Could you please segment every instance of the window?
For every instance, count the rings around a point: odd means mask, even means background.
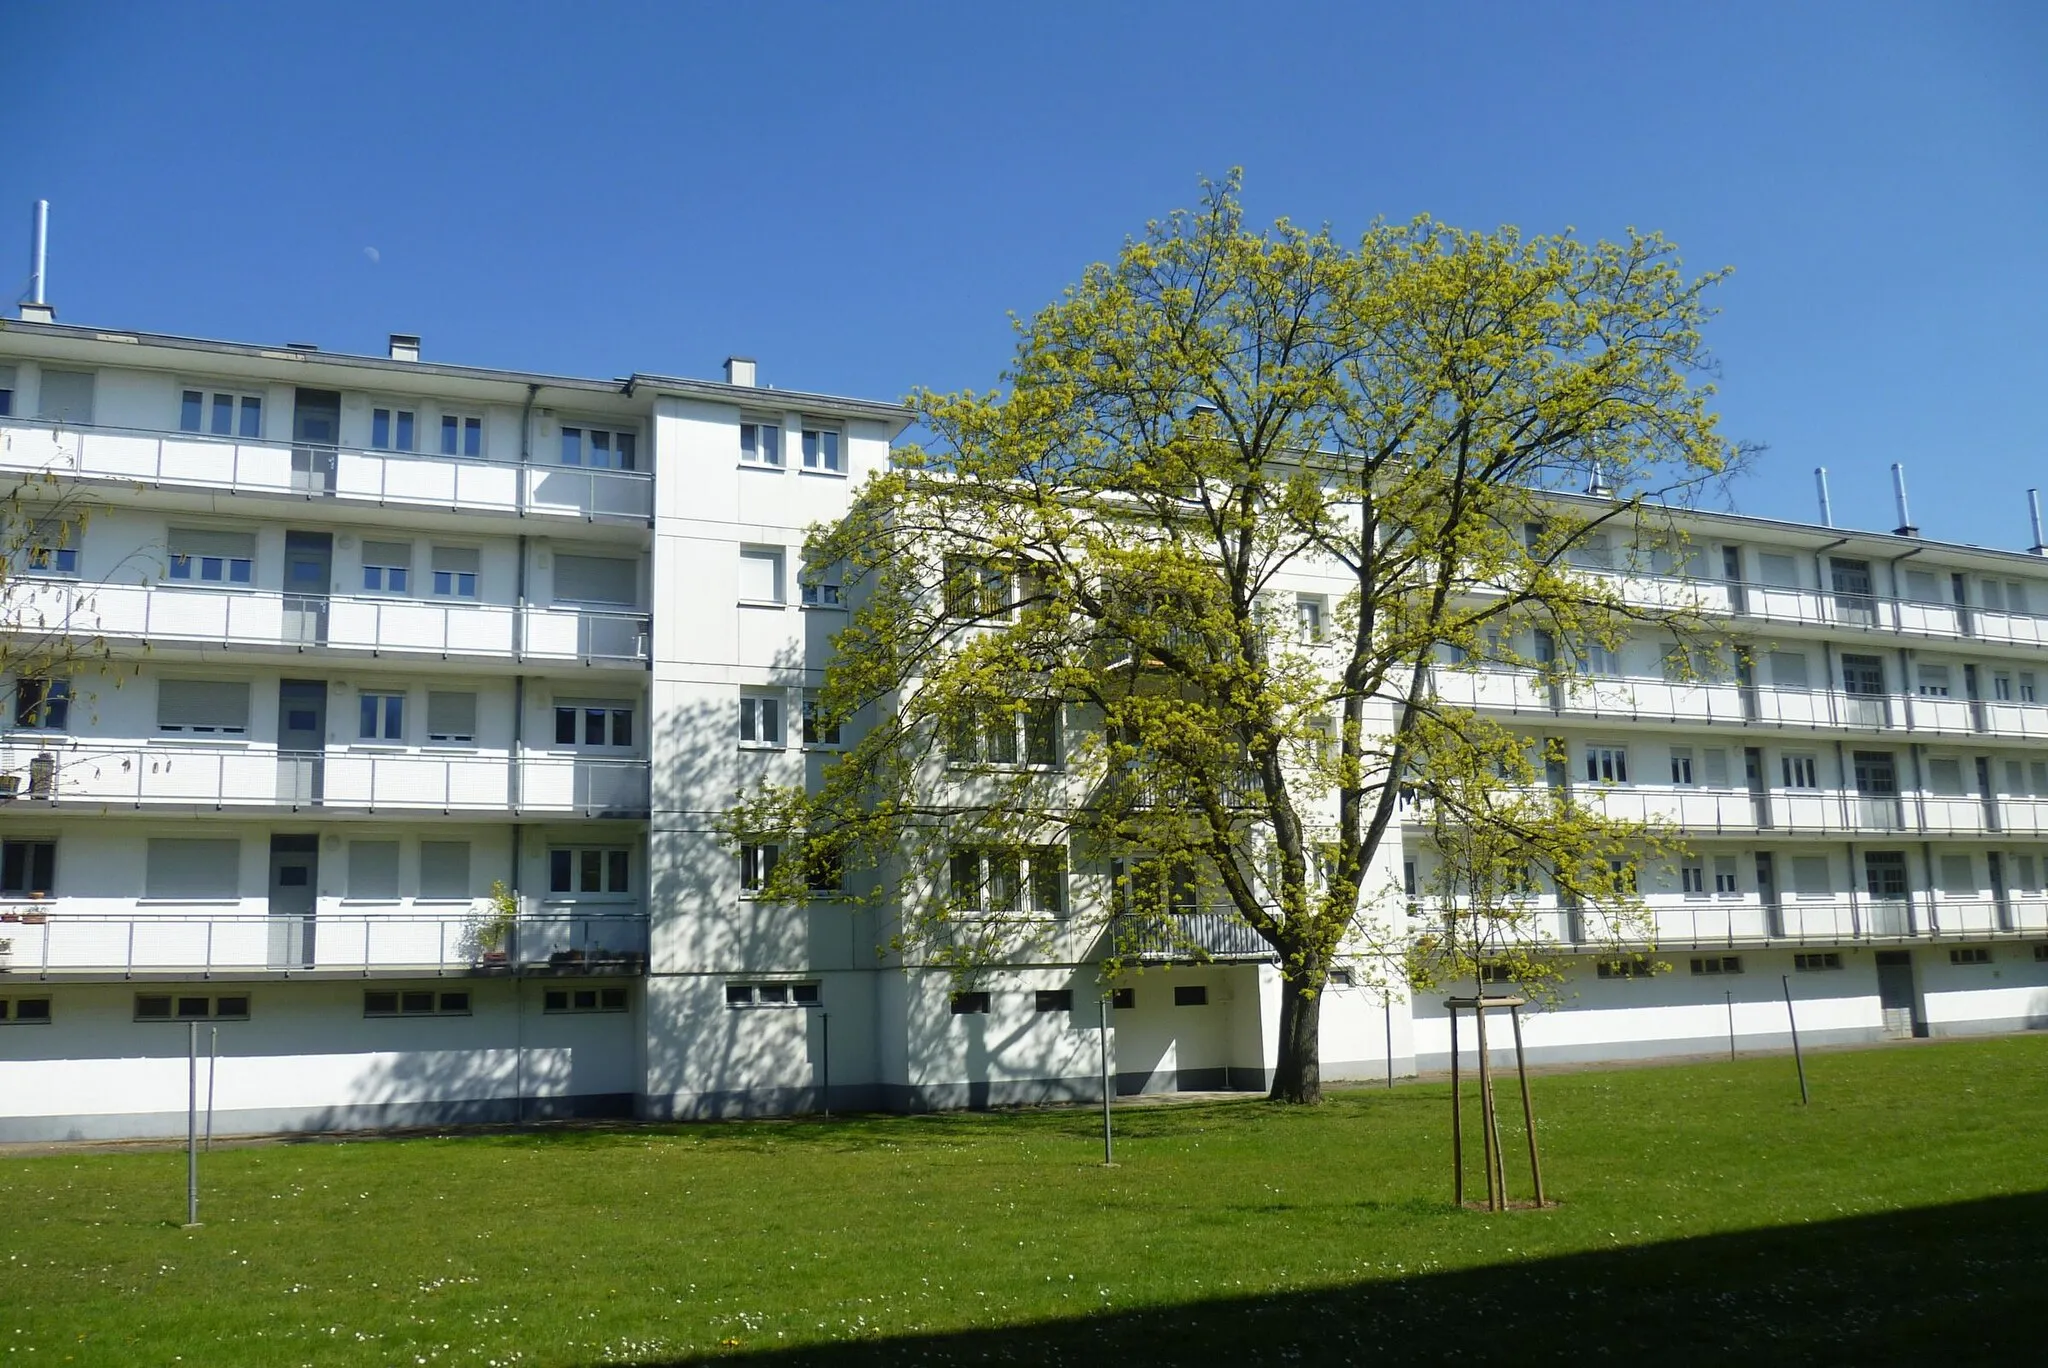
[[[565,702],[555,706],[555,744],[584,748],[631,748],[634,744],[633,707],[628,703],[605,701]]]
[[[1482,963],[1477,968],[1477,978],[1481,983],[1508,984],[1513,982],[1512,966],[1501,963]]]
[[[1691,786],[1695,783],[1693,764],[1693,753],[1690,747],[1672,747],[1671,752],[1671,781],[1674,785]]]
[[[2036,678],[2034,672],[2028,671],[2020,671],[2017,676],[2019,701],[2030,703],[2036,702]]]
[[[1679,866],[1682,892],[1688,896],[1703,896],[1705,892],[1705,868],[1699,863],[1689,863]]]
[[[1062,706],[1059,700],[1030,700],[1019,706],[992,706],[957,717],[947,728],[946,749],[949,764],[964,765],[980,762],[996,765],[1022,764],[1057,769],[1062,762]]]
[[[957,619],[1007,616],[1010,602],[1009,574],[1001,567],[966,556],[950,555],[944,558],[944,599],[946,616]]]
[[[229,839],[150,838],[147,843],[144,898],[160,900],[233,900],[239,896],[240,841]]]
[[[1796,856],[1792,859],[1793,885],[1794,896],[1801,898],[1832,898],[1834,894],[1828,862],[1826,856]]]
[[[422,841],[419,848],[420,858],[418,897],[423,900],[468,900],[471,895],[471,848],[467,841]]]
[[[1207,987],[1203,985],[1175,985],[1174,990],[1174,1003],[1175,1007],[1196,1006],[1204,1006],[1208,1005]]]
[[[821,568],[807,568],[804,581],[801,586],[801,601],[804,606],[817,607],[843,607],[842,574],[839,566],[833,565]]]
[[[56,842],[48,840],[10,840],[0,842],[0,897],[15,899],[42,899],[51,897],[54,890]]]
[[[1073,993],[1071,989],[1043,989],[1035,991],[1034,1010],[1040,1013],[1048,1013],[1071,1012],[1073,1005]]]
[[[440,1015],[471,1015],[471,994],[466,991],[405,990],[400,991],[372,990],[364,992],[364,1017]]]
[[[348,846],[349,854],[347,896],[353,901],[396,902],[399,895],[399,843],[394,840],[351,840]]]
[[[34,678],[17,678],[14,689],[13,726],[17,729],[61,732],[67,729],[71,687],[69,681]]]
[[[1617,896],[1628,896],[1638,893],[1638,872],[1635,866],[1620,860],[1610,859],[1608,863],[1610,889]]]
[[[2039,867],[2034,856],[2027,854],[2013,854],[2011,858],[2014,886],[2021,895],[2038,895],[2044,890],[2037,871]]]
[[[1780,553],[1760,552],[1758,557],[1761,582],[1765,585],[1774,587],[1795,588],[1800,587],[1796,560],[1793,556]]]
[[[2013,696],[2011,671],[1998,670],[1992,672],[1992,689],[1994,701],[2011,701]]]
[[[1620,652],[1600,641],[1587,641],[1585,656],[1588,672],[1594,676],[1607,677],[1619,677],[1623,672]]]
[[[77,576],[79,568],[79,550],[76,544],[82,531],[75,522],[61,520],[43,521],[32,527],[22,547],[18,565],[13,567],[18,573],[41,576],[64,577]]]
[[[1116,1010],[1135,1009],[1135,990],[1131,987],[1114,988],[1111,995],[1111,1007]]]
[[[782,604],[783,600],[783,555],[781,551],[767,548],[742,547],[740,553],[740,599],[745,602]]]
[[[1928,785],[1930,793],[1941,796],[1961,796],[1965,793],[1962,760],[1957,757],[1929,757],[1927,764]]]
[[[558,601],[632,608],[639,602],[638,563],[631,559],[566,554],[558,551],[554,556],[554,596]]]
[[[828,851],[815,856],[810,867],[806,872],[806,887],[808,892],[815,897],[825,898],[836,897],[844,892],[844,870],[839,853]]]
[[[1025,747],[1025,761],[1027,765],[1055,768],[1061,764],[1062,709],[1059,700],[1036,700],[1028,705],[1023,718]]]
[[[170,581],[179,582],[249,585],[253,581],[254,534],[172,527],[169,531],[167,573]]]
[[[475,743],[477,732],[477,695],[472,692],[454,692],[430,691],[427,695],[427,738],[430,743],[448,745],[466,745]]]
[[[363,560],[363,587],[366,592],[400,594],[408,592],[410,587],[410,571],[413,547],[408,543],[364,540],[362,548]]]
[[[725,991],[727,1006],[731,1008],[765,1007],[772,1008],[797,1008],[818,1006],[820,1002],[820,984],[816,982],[785,982],[781,983],[727,983]]]
[[[1741,957],[1732,956],[1716,956],[1692,957],[1690,966],[1692,975],[1699,976],[1738,975],[1743,972]]]
[[[561,463],[565,465],[630,471],[636,469],[636,434],[632,432],[579,426],[564,426],[561,430]]]
[[[437,596],[475,599],[478,595],[478,579],[480,571],[480,552],[474,548],[433,546],[431,553],[432,593]]]
[[[1716,856],[1714,860],[1714,892],[1721,897],[1739,893],[1736,858],[1732,856]]]
[[[743,694],[740,700],[739,739],[743,744],[759,746],[783,746],[782,713],[783,701],[779,695],[757,694]]]
[[[1810,754],[1786,754],[1781,757],[1781,765],[1785,789],[1819,789],[1817,756]]]
[[[262,398],[256,394],[206,389],[184,389],[181,394],[180,431],[259,439],[262,434]]]
[[[1599,979],[1631,979],[1652,977],[1656,971],[1656,965],[1645,957],[1633,956],[1628,958],[1600,961],[1595,969]]]
[[[1062,846],[1032,846],[1013,851],[955,848],[949,855],[949,888],[954,905],[964,909],[1008,913],[1025,911],[1057,915],[1065,910],[1066,860]]]
[[[1296,607],[1300,641],[1304,644],[1312,644],[1321,640],[1324,632],[1325,601],[1321,596],[1303,595],[1297,598]]]
[[[1970,855],[1961,853],[1943,854],[1939,860],[1940,892],[1949,897],[1974,897],[1979,892],[1974,872],[1974,863]]]
[[[135,995],[134,1019],[140,1021],[246,1020],[250,1018],[250,998],[246,995],[183,995],[147,993]]]
[[[842,472],[841,453],[841,433],[836,429],[821,427],[807,427],[802,429],[801,442],[804,469],[831,472]]]
[[[416,410],[379,406],[372,409],[371,444],[374,449],[410,452],[416,451]]]
[[[628,990],[622,988],[552,989],[543,993],[543,1011],[549,1013],[623,1012],[628,1009]]]
[[[630,871],[630,852],[624,848],[556,847],[549,851],[549,892],[555,894],[580,893],[622,894],[631,892]]]
[[[1717,787],[1728,787],[1730,780],[1730,773],[1727,750],[1720,748],[1705,748],[1702,753],[1704,781],[1707,785]]]
[[[768,843],[743,843],[740,848],[740,878],[742,891],[755,892],[767,886],[780,860],[781,851],[779,845]]]
[[[247,735],[250,687],[246,681],[159,679],[157,689],[157,725],[160,732],[202,735]]]
[[[403,740],[405,695],[398,693],[366,693],[359,694],[359,739],[366,740],[399,741]]]
[[[1955,965],[1989,965],[1993,958],[1991,950],[1987,947],[1953,947],[1949,952],[1950,962]]]
[[[1627,757],[1625,748],[1613,746],[1590,746],[1586,752],[1586,775],[1590,782],[1628,783]]]
[[[990,993],[986,991],[953,992],[950,996],[950,1008],[953,1015],[986,1015],[990,1010]]]
[[[443,413],[440,422],[440,454],[453,456],[478,457],[483,456],[483,419],[477,415],[453,413]]]
[[[802,730],[803,743],[807,746],[836,747],[840,745],[840,726],[836,720],[827,720],[822,710],[822,704],[817,696],[807,694],[803,701]]]
[[[1840,952],[1808,952],[1795,954],[1795,970],[1799,972],[1820,972],[1840,970],[1844,967]]]
[[[16,383],[15,370],[11,367],[0,367],[0,417],[11,416],[14,408],[14,388]]]
[[[48,1024],[52,1020],[51,999],[45,998],[34,998],[0,999],[0,1024],[28,1025],[33,1024]],[[4,405],[5,391],[0,389],[0,416],[8,412]]]
[[[1797,652],[1774,651],[1769,653],[1771,680],[1775,687],[1793,689],[1806,689],[1810,687],[1810,678],[1807,655]]]
[[[740,426],[741,459],[746,462],[777,467],[782,466],[781,430],[778,424],[758,422],[742,422]]]
[[[1918,691],[1921,696],[1947,697],[1951,695],[1950,671],[1947,665],[1922,663],[1918,667]]]
[[[74,372],[46,368],[42,372],[37,415],[40,421],[57,424],[90,425],[93,420],[95,376],[90,372]]]

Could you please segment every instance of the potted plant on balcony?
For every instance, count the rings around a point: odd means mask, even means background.
[[[504,965],[508,960],[507,944],[517,919],[518,909],[517,898],[502,881],[493,881],[488,908],[483,919],[475,929],[480,962],[487,966]]]
[[[0,938],[0,973],[5,973],[11,969],[13,954],[13,940],[9,938]]]

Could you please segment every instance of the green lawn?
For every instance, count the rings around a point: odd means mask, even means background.
[[[2030,1298],[2048,1269],[2048,1036],[1824,1054],[1808,1060],[1815,1102],[1801,1109],[1790,1059],[1558,1075],[1534,1080],[1553,1210],[1490,1216],[1448,1204],[1448,1095],[1442,1085],[1342,1092],[1316,1112],[1252,1102],[1120,1110],[1118,1168],[1101,1168],[1098,1117],[1083,1111],[536,1133],[223,1149],[204,1159],[203,1228],[184,1231],[182,1150],[0,1157],[0,1360],[7,1364],[656,1364],[720,1355],[794,1363],[1003,1362],[1544,1362],[1654,1354],[1661,1360],[1880,1361],[2035,1359],[2038,1321]]]

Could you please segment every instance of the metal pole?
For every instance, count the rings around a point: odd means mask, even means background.
[[[821,1098],[823,1115],[829,1119],[830,1113],[829,1090],[830,1085],[829,1062],[829,1013],[821,1012],[819,1016],[821,1028],[821,1061],[822,1079]]]
[[[1789,985],[1789,976],[1781,976],[1788,1013],[1788,1021],[1791,1031],[1791,1037],[1800,1086],[1802,1105],[1810,1105],[1810,1100],[1796,1026],[1796,1017]]]
[[[1394,1064],[1391,1017],[1391,987],[1384,993],[1383,1002],[1385,1021],[1386,1065],[1386,1087],[1391,1090],[1394,1086]]]
[[[1536,1129],[1533,1117],[1533,1107],[1527,1077],[1518,1007],[1510,1007],[1514,1035],[1521,1095],[1524,1109],[1535,1203],[1539,1209],[1545,1205],[1544,1189],[1541,1176]]]
[[[1103,1122],[1104,1166],[1114,1166],[1111,1105],[1112,1097],[1112,1078],[1108,1034],[1111,1005],[1109,997],[1105,996],[1099,1001],[1099,1039],[1102,1085],[1102,1118]]]
[[[213,1026],[210,1030],[210,1043],[205,1132],[205,1148],[210,1152],[213,1133],[213,1119],[218,1049],[218,1026]]]
[[[1497,1123],[1491,1086],[1491,1071],[1483,997],[1479,997],[1475,1010],[1479,1080],[1482,1115],[1482,1150],[1487,1172],[1488,1210],[1495,1211],[1504,1209],[1505,1203],[1498,1145]]]
[[[1732,990],[1724,991],[1727,1007],[1727,1014],[1729,1037],[1729,1050],[1731,1063],[1736,1060],[1736,1037],[1732,1005]]]
[[[48,201],[39,199],[35,202],[32,219],[32,237],[30,302],[39,305],[46,303],[46,275],[48,224]]]
[[[1452,1117],[1452,1136],[1454,1167],[1454,1203],[1462,1208],[1464,1204],[1463,1188],[1461,1096],[1461,1083],[1459,1060],[1457,1009],[1447,1004],[1450,1028],[1450,1058]]]
[[[197,1110],[197,1022],[188,1022],[188,1213],[187,1226],[198,1225],[198,1133]]]

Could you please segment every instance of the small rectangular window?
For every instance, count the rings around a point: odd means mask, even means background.
[[[1721,975],[1735,975],[1743,973],[1740,956],[1706,956],[1691,958],[1691,973],[1696,976]]]
[[[991,996],[988,991],[964,991],[952,993],[950,997],[950,1008],[953,1015],[984,1015],[990,1012]]]
[[[728,984],[725,989],[726,1004],[730,1007],[742,1007],[754,1005],[754,989],[752,985],[742,984]]]
[[[1035,1011],[1040,1013],[1057,1012],[1071,1012],[1073,1004],[1073,993],[1071,989],[1058,989],[1048,990],[1043,989],[1035,991]]]
[[[50,998],[20,998],[12,1001],[0,1000],[0,1024],[49,1024],[52,1019],[51,1002]]]
[[[1111,997],[1111,1005],[1113,1009],[1135,1009],[1135,989],[1131,987],[1120,987],[1113,989]]]
[[[780,860],[780,846],[768,843],[742,843],[740,850],[741,889],[748,892],[758,891],[768,885]]]
[[[1785,788],[1808,790],[1819,789],[1817,756],[1807,754],[1787,754],[1781,757],[1782,774]]]
[[[48,840],[7,840],[0,843],[0,897],[19,899],[44,899],[54,896],[55,885],[56,842]]]
[[[743,422],[740,426],[741,459],[746,462],[770,466],[782,465],[781,432],[779,425],[759,422]]]
[[[543,992],[543,1011],[549,1013],[576,1012],[622,1012],[628,1009],[628,993],[624,988],[586,989],[550,989]]]
[[[478,415],[444,413],[441,418],[440,453],[444,455],[471,457],[480,457],[483,453],[483,419]]]
[[[1599,961],[1596,970],[1599,979],[1631,979],[1652,977],[1656,971],[1656,965],[1645,957],[1636,956],[1620,959]]]
[[[808,746],[835,747],[841,745],[840,728],[837,719],[828,719],[824,713],[821,700],[815,694],[804,697],[802,725],[803,743]]]
[[[416,435],[417,419],[415,410],[380,406],[372,409],[372,425],[371,444],[374,449],[410,452],[416,451]]]
[[[1839,970],[1844,966],[1839,952],[1808,952],[1795,954],[1795,970],[1801,972],[1819,972]]]
[[[1198,1006],[1206,1006],[1208,1002],[1207,985],[1175,985],[1174,990],[1174,1003],[1175,1007]]]
[[[841,433],[835,429],[820,427],[807,427],[802,430],[802,456],[805,469],[837,473],[842,471],[841,456]]]
[[[1989,965],[1993,958],[1990,947],[1976,946],[1952,948],[1949,953],[1950,963],[1957,965]]]

